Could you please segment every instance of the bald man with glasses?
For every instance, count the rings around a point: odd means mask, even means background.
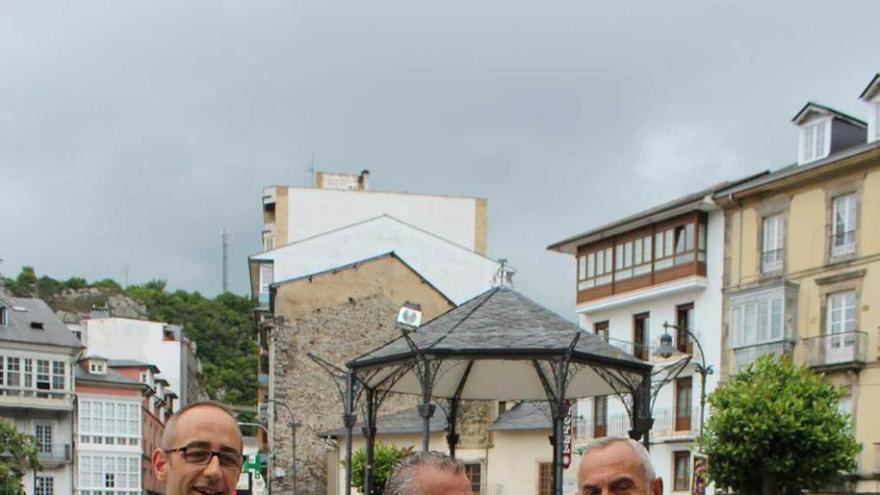
[[[239,479],[243,463],[243,440],[236,421],[230,410],[220,404],[209,402],[193,403],[176,413],[167,421],[161,440],[161,445],[152,453],[152,465],[158,479],[166,484],[165,495],[232,495]]]

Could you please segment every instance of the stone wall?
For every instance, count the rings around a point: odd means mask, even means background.
[[[308,358],[305,353],[311,352],[342,368],[345,362],[399,335],[395,325],[399,303],[379,294],[326,308],[322,308],[284,325],[275,332],[275,400],[288,404],[295,414],[299,426],[296,432],[297,482],[297,495],[314,495],[326,493],[326,456],[332,449],[318,434],[342,427],[341,417],[343,412],[339,391],[327,373]],[[292,451],[288,414],[282,407],[276,407],[274,437],[275,466],[290,472]],[[418,399],[413,396],[389,396],[378,413],[385,414],[415,405]],[[292,491],[292,479],[286,477],[274,483],[273,489],[280,493]]]

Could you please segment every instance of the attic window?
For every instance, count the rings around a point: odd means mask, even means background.
[[[0,306],[0,326],[6,326],[7,324],[7,308],[2,306]]]
[[[829,154],[829,141],[828,137],[829,123],[828,119],[802,127],[802,149],[801,154],[802,158],[801,163],[805,163],[823,158]]]
[[[33,321],[30,322],[30,327],[33,329],[44,329],[44,325],[43,322]]]
[[[105,362],[101,361],[93,361],[89,363],[89,372],[95,374],[106,374],[106,366]]]

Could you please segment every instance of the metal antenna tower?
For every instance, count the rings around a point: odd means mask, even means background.
[[[229,234],[228,230],[224,227],[221,232],[222,242],[222,293],[228,292],[228,248]]]

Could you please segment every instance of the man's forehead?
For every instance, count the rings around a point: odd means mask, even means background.
[[[612,478],[617,478],[624,474],[633,476],[641,474],[640,460],[638,455],[632,447],[623,442],[616,442],[609,445],[596,447],[587,452],[582,460],[577,473],[579,484],[594,478],[602,478],[608,481]]]
[[[174,435],[176,442],[188,445],[198,444],[209,446],[213,443],[239,451],[243,445],[243,440],[236,421],[223,410],[212,406],[198,406],[183,412],[176,420]]]

